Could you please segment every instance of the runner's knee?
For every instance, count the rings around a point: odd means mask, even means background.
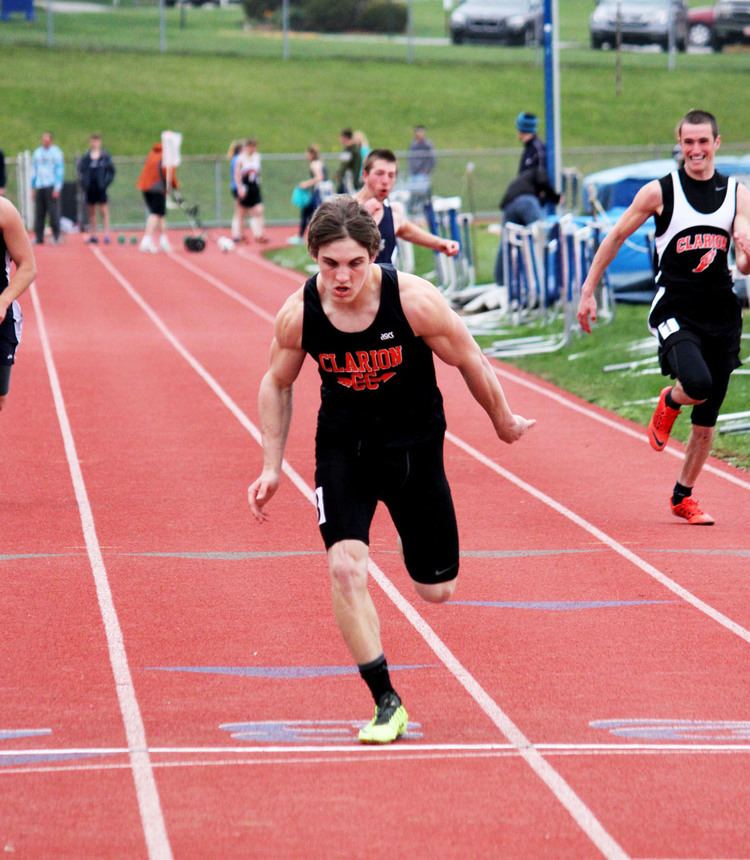
[[[441,603],[445,602],[451,598],[455,591],[457,583],[457,578],[451,579],[453,580],[432,584],[428,584],[414,581],[414,586],[417,593],[420,597],[428,602],[435,603]]]
[[[367,545],[348,541],[335,544],[329,551],[329,572],[333,589],[337,591],[346,598],[350,598],[359,592],[367,589]]]

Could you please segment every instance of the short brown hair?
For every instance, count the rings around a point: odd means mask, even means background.
[[[677,128],[677,137],[680,138],[682,126],[685,124],[697,125],[702,124],[710,124],[714,138],[719,136],[718,124],[714,115],[709,112],[697,109],[692,109],[682,118]]]
[[[377,160],[382,160],[397,165],[397,159],[392,150],[383,148],[372,150],[366,157],[362,168],[363,172],[369,172],[373,164]]]
[[[376,255],[380,248],[381,238],[379,230],[371,214],[350,195],[337,195],[327,200],[318,207],[309,225],[307,245],[312,258],[317,258],[320,248],[325,245],[349,237],[366,249],[371,256]]]

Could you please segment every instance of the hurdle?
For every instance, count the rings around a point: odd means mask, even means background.
[[[433,197],[423,208],[429,230],[435,235],[458,242],[460,251],[456,257],[449,257],[435,251],[435,267],[437,286],[448,296],[454,296],[462,291],[475,285],[475,277],[471,249],[470,227],[472,216],[467,213],[461,213],[461,197]]]
[[[570,344],[574,332],[578,332],[576,314],[582,285],[590,266],[598,237],[590,225],[579,226],[569,214],[552,223],[538,222],[528,227],[511,224],[504,225],[503,247],[509,294],[509,318],[516,325],[532,322],[546,324],[562,316],[562,330],[552,335],[535,335],[497,340],[485,352],[494,357],[507,357],[555,352]],[[599,288],[603,294],[603,317],[611,318],[609,291],[608,286],[604,284]]]

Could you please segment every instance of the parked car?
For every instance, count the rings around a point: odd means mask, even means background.
[[[467,40],[486,41],[494,41],[520,46],[540,43],[543,23],[543,9],[542,0],[464,0],[450,15],[450,34],[453,44],[460,44]]]
[[[690,46],[703,48],[710,47],[714,47],[714,26],[715,14],[713,6],[701,6],[688,9],[688,42]]]
[[[721,50],[726,44],[750,43],[750,0],[720,0],[714,7],[715,20],[714,25],[714,46],[716,50]]]
[[[616,46],[618,28],[621,42],[640,45],[657,44],[665,50],[669,49],[670,21],[673,29],[674,46],[680,51],[686,51],[688,35],[688,12],[684,0],[600,0],[590,18],[591,46],[596,49]]]

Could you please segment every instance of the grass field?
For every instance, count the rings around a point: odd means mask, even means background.
[[[326,150],[338,148],[337,133],[344,124],[365,129],[371,140],[399,149],[407,144],[413,123],[424,122],[439,149],[515,146],[514,118],[522,108],[543,112],[544,89],[541,51],[533,49],[490,46],[417,45],[414,63],[408,64],[406,46],[387,39],[349,40],[296,33],[290,40],[290,60],[282,61],[279,33],[243,29],[241,8],[189,9],[185,28],[180,29],[178,9],[168,9],[167,54],[159,54],[158,14],[154,8],[141,6],[104,12],[54,15],[55,50],[47,50],[44,12],[33,25],[16,16],[0,24],[0,44],[7,73],[0,82],[5,117],[0,146],[10,154],[35,144],[41,129],[51,126],[64,150],[79,151],[90,128],[100,128],[115,154],[143,155],[157,130],[170,126],[183,131],[185,153],[222,153],[231,139],[251,133],[260,139],[264,152],[298,152],[315,140]],[[672,141],[674,123],[700,92],[721,121],[725,144],[736,145],[750,140],[743,112],[736,109],[744,80],[750,70],[750,51],[678,55],[674,72],[669,70],[666,55],[655,52],[622,52],[622,92],[616,96],[616,55],[587,48],[589,0],[566,0],[561,5],[561,85],[563,146],[653,144]],[[415,34],[421,36],[445,28],[441,0],[415,0]]]

